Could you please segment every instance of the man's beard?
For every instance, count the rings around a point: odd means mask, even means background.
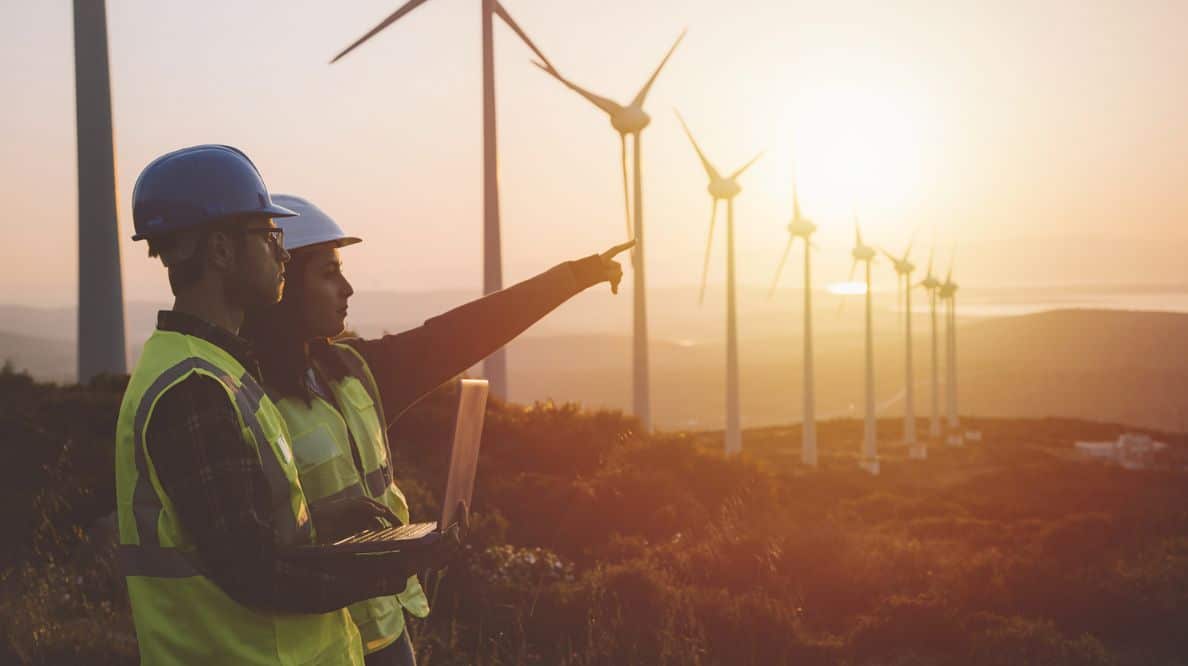
[[[237,267],[226,284],[226,297],[229,302],[244,309],[262,307],[277,303],[281,296],[283,288],[283,282],[278,286],[271,279],[266,283],[262,276],[253,276],[252,272],[245,267]]]

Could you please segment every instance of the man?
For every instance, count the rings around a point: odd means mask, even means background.
[[[359,636],[344,607],[354,601],[402,591],[409,575],[444,555],[441,550],[416,557],[393,554],[314,560],[295,555],[296,546],[314,543],[316,525],[323,541],[396,519],[389,509],[365,497],[332,503],[311,518],[298,478],[286,428],[274,404],[260,388],[258,366],[249,347],[237,334],[246,309],[277,302],[282,292],[287,255],[273,218],[296,215],[273,202],[256,167],[241,151],[227,146],[201,145],[165,154],[149,164],[138,178],[133,194],[134,240],[147,240],[150,254],[165,263],[175,300],[173,309],[159,313],[158,328],[146,343],[123,400],[117,426],[116,469],[120,551],[143,664],[363,664]]]

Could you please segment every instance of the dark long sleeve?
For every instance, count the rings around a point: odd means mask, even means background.
[[[345,341],[364,357],[378,383],[389,425],[419,399],[503,346],[574,295],[604,279],[600,257],[593,255],[580,260],[563,263],[543,273],[505,289],[475,300],[428,320],[421,327],[371,340],[355,339]]]
[[[409,566],[390,555],[345,557],[330,561],[297,559],[276,546],[267,482],[257,452],[243,440],[237,415],[223,387],[214,379],[196,375],[171,388],[160,398],[147,427],[147,448],[162,485],[173,503],[184,528],[193,541],[204,573],[232,598],[245,605],[276,611],[311,613],[329,612],[363,599],[403,591],[408,576],[424,563]]]

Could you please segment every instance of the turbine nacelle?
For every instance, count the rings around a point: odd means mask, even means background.
[[[714,178],[707,187],[707,190],[714,199],[727,200],[731,199],[739,194],[742,190],[741,186],[733,179]]]
[[[920,283],[920,286],[929,291],[939,289],[943,284],[934,276],[930,274],[923,279]]]
[[[803,237],[807,238],[818,229],[817,225],[806,219],[793,219],[787,226],[788,232],[793,236]]]
[[[639,106],[626,106],[610,114],[610,121],[613,128],[621,134],[632,134],[639,133],[649,125],[651,121],[651,117]]]
[[[877,254],[874,248],[863,245],[856,245],[851,252],[852,257],[855,262],[870,262],[874,260]]]
[[[939,295],[941,299],[951,299],[955,297],[955,294],[958,289],[958,285],[955,282],[947,281],[939,286]]]

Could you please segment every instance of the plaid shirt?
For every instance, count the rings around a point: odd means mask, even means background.
[[[168,390],[159,399],[146,430],[146,447],[160,480],[193,543],[207,576],[230,596],[245,605],[277,611],[315,613],[331,611],[363,599],[404,590],[405,576],[389,576],[382,567],[354,558],[325,561],[297,560],[278,549],[267,484],[257,451],[242,439],[238,416],[221,383],[208,377],[194,374]],[[160,312],[157,328],[202,338],[224,349],[258,379],[258,366],[245,340],[196,317],[172,311]]]

